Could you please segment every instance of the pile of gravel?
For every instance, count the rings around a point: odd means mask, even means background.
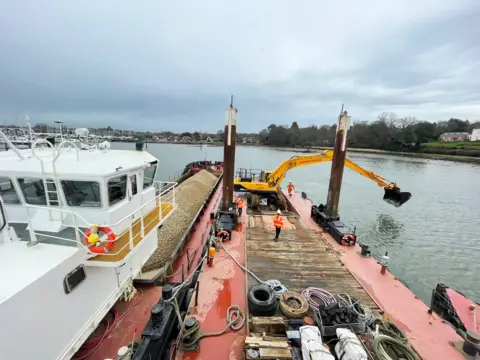
[[[207,199],[217,180],[216,176],[205,170],[202,170],[179,185],[176,189],[175,197],[178,207],[174,213],[164,222],[162,227],[158,231],[158,247],[142,268],[142,272],[146,272],[162,268],[167,262],[178,243],[198,212],[200,208]]]

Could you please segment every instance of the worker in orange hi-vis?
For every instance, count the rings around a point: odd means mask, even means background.
[[[281,211],[277,209],[277,213],[273,219],[273,225],[275,228],[276,233],[275,240],[276,241],[278,240],[281,230],[282,229],[284,225],[283,221],[283,217],[281,215]]]
[[[290,180],[287,187],[288,188],[288,192],[289,196],[292,196],[293,189],[295,188],[293,183]]]
[[[237,197],[236,201],[239,217],[243,216],[242,215],[243,209],[245,206],[245,202],[243,198],[239,196],[240,197]]]

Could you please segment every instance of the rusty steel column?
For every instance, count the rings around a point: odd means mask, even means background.
[[[338,118],[338,122],[331,171],[327,200],[326,209],[327,215],[334,217],[338,216],[338,209],[342,182],[346,155],[347,139],[347,131],[349,127],[350,117],[345,110],[342,112]]]
[[[222,210],[227,210],[232,207],[233,199],[234,176],[235,166],[236,129],[236,115],[238,110],[233,105],[233,97],[232,95],[230,107],[226,110],[226,117],[224,135],[224,158],[223,183]]]

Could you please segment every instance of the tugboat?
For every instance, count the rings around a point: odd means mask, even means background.
[[[7,359],[70,359],[120,298],[131,299],[137,294],[132,281],[157,247],[157,229],[176,211],[175,194],[177,183],[154,180],[159,161],[147,152],[113,150],[105,143],[86,151],[80,151],[74,143],[65,140],[57,147],[43,139],[35,140],[30,149],[18,150],[0,130],[0,136],[8,145],[11,151],[0,153],[0,187],[2,220],[0,250],[1,283],[0,298],[0,317],[4,325],[1,331],[0,350]],[[49,147],[39,147],[44,143]]]

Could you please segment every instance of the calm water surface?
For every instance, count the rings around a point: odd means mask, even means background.
[[[376,172],[397,183],[401,189],[412,193],[412,199],[400,208],[396,208],[383,202],[383,189],[372,181],[361,176],[349,169],[345,170],[340,203],[340,212],[342,220],[352,226],[356,226],[360,241],[368,243],[376,256],[382,255],[385,251],[389,251],[391,272],[400,279],[427,304],[430,300],[431,290],[438,282],[442,282],[462,292],[473,300],[480,302],[480,200],[480,165],[422,159],[416,159],[386,155],[352,153],[347,156],[363,167]],[[201,159],[223,160],[223,147],[208,147],[202,150],[197,146],[166,144],[148,144],[148,151],[160,159],[159,179],[167,179],[175,172],[182,171],[186,163]],[[304,191],[316,203],[325,202],[327,193],[331,163],[324,163],[296,169],[289,172],[285,181],[291,180],[295,185],[297,191]],[[281,162],[298,153],[255,147],[238,146],[236,153],[236,168],[273,169]],[[135,148],[133,143],[127,144],[113,143],[114,148]]]

